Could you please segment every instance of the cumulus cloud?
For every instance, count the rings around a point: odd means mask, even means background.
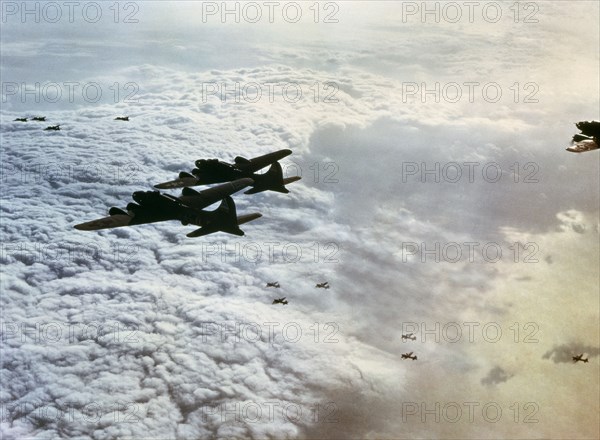
[[[482,385],[491,386],[497,385],[497,384],[505,382],[511,378],[511,375],[504,370],[500,366],[496,366],[489,371],[486,377],[482,378],[481,381]]]

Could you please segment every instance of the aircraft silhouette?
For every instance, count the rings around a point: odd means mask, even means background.
[[[235,158],[232,164],[214,159],[202,159],[195,162],[196,168],[190,173],[180,171],[178,179],[154,185],[158,189],[169,189],[209,184],[226,182],[243,178],[250,178],[254,181],[253,188],[245,192],[245,194],[253,194],[269,190],[284,193],[290,193],[284,186],[301,179],[299,176],[284,178],[281,166],[277,161],[291,154],[291,150],[285,149],[251,159],[247,159],[239,156]],[[256,171],[271,165],[267,173],[257,175]]]
[[[49,126],[44,129],[45,130],[52,130],[59,131],[60,129],[60,125],[57,125],[53,126]]]
[[[410,333],[406,335],[403,334],[401,337],[403,340],[407,339],[414,340],[412,341],[416,340],[416,336],[412,333]]]
[[[46,119],[46,117],[33,117],[32,120],[35,121],[45,121]]]
[[[412,356],[413,354],[413,352],[409,352],[411,353],[405,353],[401,355],[401,358],[404,359],[408,359],[417,360],[417,356]]]
[[[75,229],[87,231],[137,225],[172,220],[178,220],[184,225],[190,224],[202,227],[186,235],[191,238],[202,236],[217,232],[224,232],[240,236],[245,234],[238,226],[263,216],[259,213],[237,216],[235,204],[230,195],[251,185],[251,179],[241,179],[236,181],[213,187],[200,192],[195,191],[189,188],[184,189],[181,197],[176,197],[155,191],[140,191],[132,193],[132,198],[137,203],[128,203],[126,211],[115,207],[110,208],[108,217],[76,225]],[[202,211],[207,207],[221,199],[221,205],[214,211]]]
[[[284,298],[280,298],[273,300],[272,304],[281,304],[286,305],[288,304],[288,300],[287,302],[286,297],[282,297]]]
[[[27,122],[29,120],[26,118],[17,118],[13,121],[23,122]]]
[[[583,355],[583,353],[577,356],[573,356],[572,358],[574,363],[577,363],[579,361],[586,363],[590,360],[588,358],[584,359],[583,358],[584,353]]]
[[[596,121],[582,121],[575,124],[580,131],[582,132],[573,136],[572,142],[572,146],[565,149],[568,151],[578,153],[595,150],[600,148],[600,122]]]
[[[129,117],[127,116],[123,116],[125,117],[117,117],[113,120],[128,121],[129,121]]]
[[[320,288],[329,289],[330,287],[327,281],[322,283],[317,283],[315,287],[318,288]]]
[[[266,287],[269,287],[280,288],[280,284],[276,281],[277,282],[268,282],[266,285]]]

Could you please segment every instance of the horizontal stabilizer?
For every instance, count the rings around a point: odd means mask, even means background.
[[[247,195],[263,192],[268,190],[287,194],[289,191],[284,186],[278,185],[280,186],[273,186],[256,188],[256,187],[252,188],[249,190],[244,192],[244,194],[249,194]]]
[[[181,179],[186,178],[193,178],[195,177],[191,174],[186,172],[180,172],[178,177]]]
[[[80,224],[74,226],[77,230],[89,231],[112,228],[126,226],[130,224],[132,217],[128,215],[122,215],[118,214],[116,215],[112,215],[108,217]]]
[[[247,214],[239,216],[237,218],[238,225],[244,224],[262,217],[262,214],[258,213],[253,213],[251,214]]]
[[[243,224],[244,224],[259,218],[263,215],[259,213],[252,213],[243,215],[237,217],[237,225],[216,226],[210,226],[197,229],[187,234],[187,237],[194,238],[199,237],[218,232],[223,232],[239,236],[245,236],[244,232],[237,226]],[[224,200],[218,209],[219,210],[231,212],[235,210],[234,205],[232,208],[233,201]]]
[[[195,230],[185,236],[190,238],[194,238],[208,235],[213,233],[220,232],[224,232],[235,235],[240,236],[244,236],[244,232],[238,228],[228,228],[220,229],[203,227]]]
[[[295,177],[291,177],[285,178],[283,180],[283,185],[287,185],[291,183],[295,182],[302,179],[301,178],[300,176],[293,176]]]

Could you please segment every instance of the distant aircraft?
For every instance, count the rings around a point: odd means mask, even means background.
[[[269,287],[280,288],[280,284],[276,281],[277,282],[268,282],[266,285],[266,287]]]
[[[180,198],[154,191],[141,191],[132,193],[132,197],[136,203],[129,203],[126,211],[115,207],[110,208],[108,217],[76,225],[75,229],[87,231],[137,225],[172,220],[178,220],[184,225],[190,224],[202,227],[186,235],[191,238],[203,236],[216,232],[224,232],[240,236],[245,234],[238,226],[263,216],[259,213],[237,216],[235,204],[230,195],[251,185],[252,179],[241,179],[236,181],[213,187],[201,192],[186,188]],[[221,199],[221,205],[214,211],[202,211],[207,207]]]
[[[53,126],[49,126],[44,129],[45,130],[53,130],[57,131],[60,130],[60,125],[57,125]]]
[[[322,283],[317,283],[315,287],[318,288],[320,288],[329,289],[330,287],[327,281]]]
[[[412,341],[416,340],[416,335],[415,337],[413,333],[410,333],[406,335],[403,334],[401,338],[404,340],[407,339],[414,340]]]
[[[288,300],[287,302],[286,297],[282,297],[284,298],[280,298],[273,300],[272,304],[281,304],[286,305],[288,304]]]
[[[587,363],[589,359],[588,358],[584,359],[583,358],[584,353],[583,355],[583,353],[577,356],[573,356],[572,358],[574,363],[577,363],[579,361],[586,363]]]
[[[27,122],[29,120],[26,118],[17,118],[13,121],[23,122]]]
[[[409,352],[411,353],[405,353],[401,355],[401,358],[404,359],[408,359],[417,360],[417,356],[412,356],[413,354],[413,352]]]
[[[46,117],[33,117],[32,120],[35,121],[45,121],[46,119]]]
[[[299,176],[284,178],[281,166],[277,161],[291,154],[291,150],[285,149],[251,159],[247,159],[239,156],[235,158],[233,164],[228,163],[214,159],[202,159],[195,162],[196,168],[190,173],[180,171],[178,179],[154,185],[158,189],[169,189],[217,183],[225,182],[243,178],[250,178],[254,180],[253,187],[244,194],[252,194],[269,190],[284,193],[290,193],[284,186],[301,179]],[[271,165],[267,173],[257,175],[256,171]]]
[[[128,121],[129,121],[129,117],[127,116],[123,116],[125,117],[117,117],[113,120]]]
[[[574,135],[572,141],[572,146],[565,149],[568,151],[578,153],[595,150],[599,148],[600,142],[600,122],[596,121],[582,121],[575,124],[582,133]]]

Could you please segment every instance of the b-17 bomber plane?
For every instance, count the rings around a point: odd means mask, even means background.
[[[44,129],[44,130],[49,131],[51,130],[58,131],[60,130],[60,125],[56,125],[54,126],[49,126]]]
[[[123,116],[125,117],[117,117],[113,120],[125,121],[129,121],[129,117],[127,116]]]
[[[46,117],[44,116],[36,116],[38,117],[33,117],[32,120],[35,121],[45,121],[46,119]]]
[[[574,363],[578,363],[576,362],[580,361],[584,363],[586,363],[590,360],[588,359],[583,359],[583,353],[577,356],[573,356],[572,358]]]
[[[575,124],[580,131],[582,132],[573,136],[572,142],[572,146],[565,149],[568,151],[578,153],[595,150],[600,148],[600,122],[596,121],[582,121]]]
[[[317,283],[315,287],[317,288],[321,288],[328,289],[330,288],[328,281],[321,283]]]
[[[18,118],[14,119],[14,122],[26,122],[29,120],[26,118]]]
[[[414,333],[410,333],[406,335],[402,334],[404,335],[401,336],[402,340],[409,339],[415,341],[416,339],[416,335],[415,337]]]
[[[280,298],[273,300],[272,304],[279,304],[286,305],[288,304],[288,300],[287,302],[286,297],[282,297],[284,298]]]
[[[214,159],[200,159],[195,162],[196,167],[191,173],[180,172],[178,179],[154,185],[158,189],[169,189],[226,182],[242,178],[250,178],[254,181],[253,188],[245,192],[245,194],[253,194],[269,190],[284,193],[290,193],[285,186],[302,178],[299,176],[283,178],[283,170],[277,161],[293,153],[288,148],[251,159],[247,159],[239,156],[235,158],[232,164]],[[267,173],[257,175],[256,171],[271,165]]]
[[[402,360],[403,359],[406,359],[417,360],[417,356],[415,354],[413,357],[413,352],[409,352],[411,353],[405,353],[401,355]]]
[[[277,282],[268,282],[266,285],[267,289],[269,287],[280,288],[280,284],[276,281]]]
[[[263,216],[259,213],[237,216],[235,204],[230,195],[251,185],[252,179],[240,179],[226,184],[213,187],[201,192],[195,191],[189,188],[185,188],[181,197],[176,197],[155,191],[143,191],[135,192],[131,195],[136,203],[128,203],[126,211],[115,207],[110,208],[108,217],[76,225],[75,229],[88,231],[145,224],[171,220],[178,220],[184,225],[190,224],[202,227],[186,235],[191,238],[203,236],[216,232],[224,232],[240,236],[245,234],[238,226]],[[220,206],[215,211],[203,211],[203,209],[222,199]]]

